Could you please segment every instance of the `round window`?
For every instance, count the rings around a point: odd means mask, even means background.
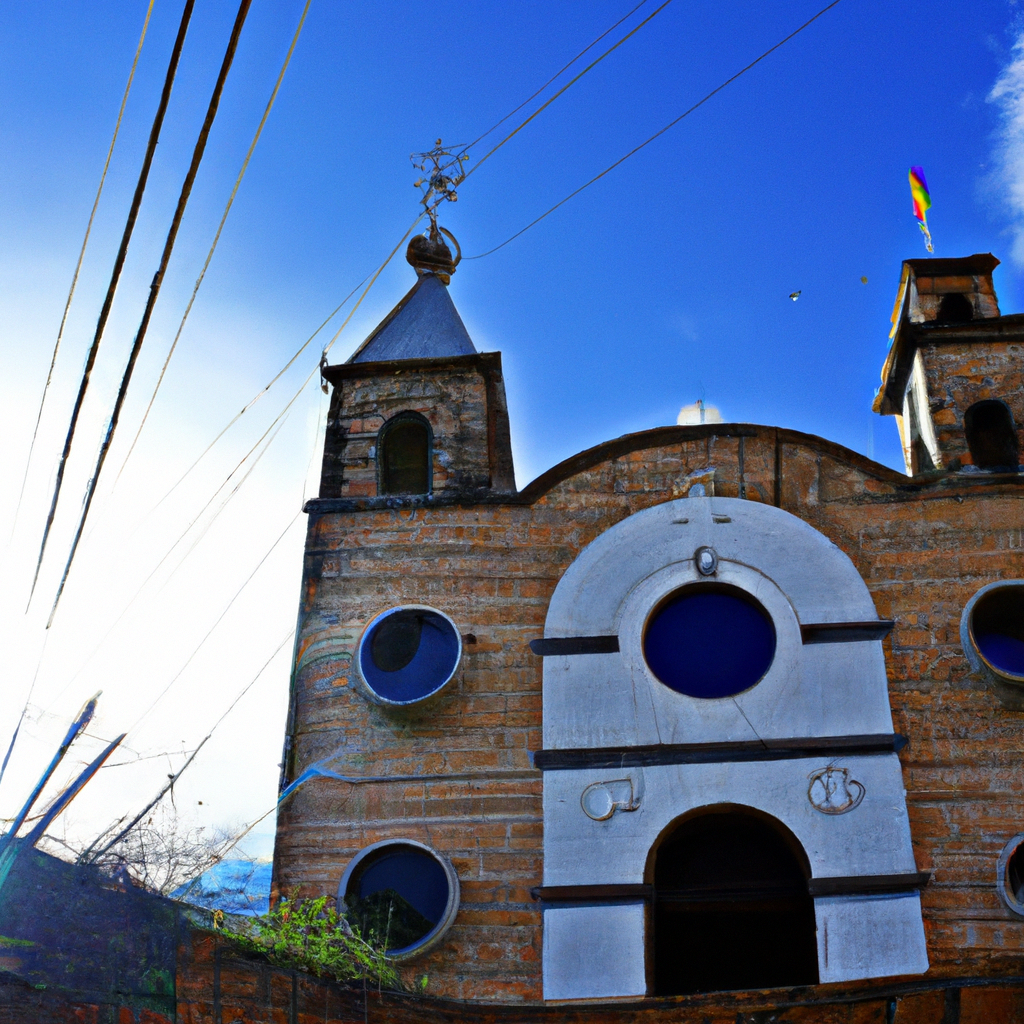
[[[395,959],[421,952],[436,943],[452,924],[458,908],[459,894],[458,878],[450,863],[428,847],[411,840],[390,840],[374,844],[359,853],[349,865],[339,887],[339,902],[344,902],[348,919],[364,939],[382,947]]]
[[[1018,834],[1011,839],[1002,850],[997,865],[997,887],[1004,902],[1016,914],[1024,916],[1024,834]]]
[[[776,643],[775,629],[765,609],[742,589],[722,584],[706,584],[683,588],[668,598],[651,616],[644,635],[644,654],[651,671],[665,686],[688,696],[707,699],[733,696],[755,686],[769,669],[775,653]]]
[[[987,666],[999,675],[1015,682],[1024,683],[1024,584],[1015,583],[984,588],[968,606],[968,623],[970,640]]]
[[[386,612],[372,621],[360,643],[358,662],[361,676],[376,698],[387,704],[410,704],[435,694],[452,678],[461,656],[461,637],[451,620],[433,609],[407,606]]]

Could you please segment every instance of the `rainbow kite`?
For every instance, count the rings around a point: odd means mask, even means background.
[[[925,240],[926,247],[929,252],[933,252],[933,245],[927,223],[926,214],[931,205],[931,200],[923,170],[919,165],[910,168],[909,179],[913,202],[914,214],[917,219]]]

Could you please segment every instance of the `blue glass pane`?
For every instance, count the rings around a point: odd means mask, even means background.
[[[776,641],[774,628],[766,612],[750,598],[736,588],[712,585],[685,589],[659,609],[651,619],[644,638],[644,652],[649,667],[660,681],[679,693],[698,698],[719,698],[737,694],[755,685],[770,667],[775,651]]]
[[[451,623],[436,613],[414,609],[403,609],[382,617],[366,635],[360,649],[360,668],[364,679],[375,692],[384,699],[396,702],[408,702],[421,699],[431,694],[446,682],[456,667],[459,653],[459,638]]]
[[[450,893],[448,878],[442,865],[427,852],[404,844],[396,844],[371,857],[351,882],[345,896],[348,917],[364,938],[376,944],[382,944],[390,953],[399,953],[416,947],[433,932],[444,916]]]
[[[1016,585],[998,587],[985,594],[978,600],[971,617],[971,630],[976,646],[989,664],[998,671],[1016,677],[1024,677],[1024,587]]]
[[[359,875],[357,886],[359,899],[364,899],[376,893],[391,890],[397,893],[434,926],[444,915],[449,896],[448,880],[442,865],[431,855],[414,847],[396,846],[373,860]]]
[[[984,633],[976,636],[976,642],[983,656],[994,667],[1009,674],[1024,677],[1024,640],[1000,633]]]

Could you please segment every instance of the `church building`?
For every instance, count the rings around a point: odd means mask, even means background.
[[[904,261],[875,412],[896,419],[907,467],[899,473],[826,439],[779,427],[713,422],[663,427],[608,440],[555,466],[521,490],[516,489],[500,352],[477,352],[448,291],[458,262],[439,230],[409,243],[416,283],[346,363],[321,368],[331,393],[319,495],[305,504],[309,517],[282,780],[274,869],[276,894],[335,895],[354,923],[388,947],[410,985],[425,977],[429,995],[489,1003],[603,1001],[894,979],[1018,976],[1024,949],[1024,488],[1020,426],[1024,421],[1024,315],[1001,315],[993,287],[994,256]]]

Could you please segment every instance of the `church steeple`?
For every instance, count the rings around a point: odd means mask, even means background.
[[[446,288],[462,256],[457,241],[444,228],[432,228],[431,236],[415,235],[407,246],[406,259],[416,270],[418,278],[414,286],[366,339],[350,359],[349,363],[469,355],[477,353],[465,326]],[[454,258],[441,232],[452,239],[457,251]]]
[[[480,496],[486,492],[514,493],[515,485],[500,353],[477,353],[446,287],[459,261],[458,243],[444,228],[431,229],[430,235],[417,235],[408,245],[407,258],[418,274],[416,283],[345,364],[322,367],[323,376],[333,387],[325,441],[320,497],[372,502],[379,498],[390,504],[442,504]],[[457,250],[454,258],[443,236],[449,237]]]

